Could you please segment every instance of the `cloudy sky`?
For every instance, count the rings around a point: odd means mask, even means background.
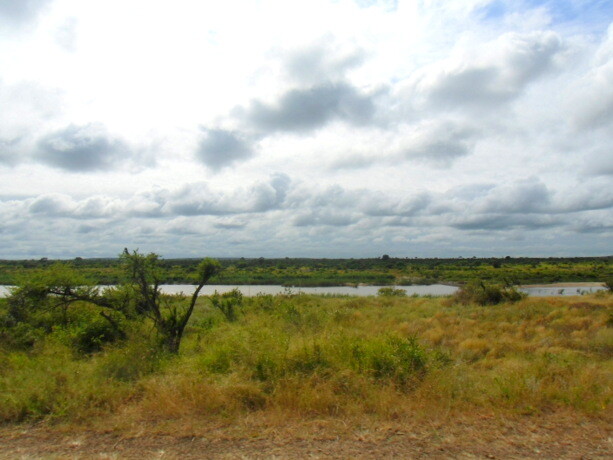
[[[607,255],[613,253],[613,3],[608,0],[233,0],[213,2],[185,0],[0,0],[0,258],[77,257],[115,256],[125,247],[157,252],[165,256],[325,257],[428,256]]]

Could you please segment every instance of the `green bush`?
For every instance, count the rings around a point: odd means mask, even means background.
[[[383,297],[406,297],[406,290],[392,287],[383,287],[378,290],[378,291],[377,295]]]
[[[458,303],[463,305],[474,304],[485,306],[486,305],[496,305],[505,302],[516,302],[526,297],[526,294],[519,291],[513,287],[506,287],[498,285],[489,285],[479,281],[467,283],[454,294],[453,299],[454,303]]]
[[[370,340],[353,344],[351,348],[350,363],[357,372],[369,375],[378,380],[383,379],[390,379],[401,385],[405,384],[415,377],[423,376],[426,370],[427,360],[426,352],[419,344],[416,338],[412,337],[405,339],[393,336],[382,338],[374,338]]]
[[[238,317],[238,312],[243,305],[243,294],[236,288],[229,292],[221,294],[215,292],[210,298],[212,305],[221,311],[227,321],[232,322],[236,321]]]

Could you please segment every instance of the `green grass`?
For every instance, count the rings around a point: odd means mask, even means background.
[[[179,356],[160,355],[149,341],[151,330],[145,325],[131,329],[127,340],[104,346],[102,351],[83,354],[58,330],[37,341],[30,351],[16,351],[5,345],[0,350],[0,422],[9,423],[33,420],[92,420],[115,416],[134,421],[169,419],[180,417],[233,417],[251,413],[285,413],[304,417],[370,415],[383,420],[440,410],[468,411],[484,409],[531,415],[563,409],[600,417],[610,416],[613,375],[613,297],[604,294],[572,298],[534,298],[494,306],[454,305],[449,298],[370,297],[366,298],[295,295],[259,296],[245,299],[232,323],[203,297],[187,329]]]

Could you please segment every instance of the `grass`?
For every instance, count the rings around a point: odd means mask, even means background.
[[[199,301],[178,356],[162,356],[148,343],[149,328],[133,329],[127,341],[106,346],[102,351],[87,355],[76,352],[52,333],[27,353],[0,349],[0,422],[9,423],[38,420],[81,422],[115,417],[142,422],[182,418],[227,419],[246,416],[307,418],[369,416],[383,421],[441,412],[500,411],[511,414],[545,414],[563,410],[591,417],[609,417],[613,391],[613,296],[601,294],[566,298],[532,298],[494,306],[456,305],[448,298],[376,297],[367,298],[296,295],[258,296],[245,299],[232,323],[204,298]]]

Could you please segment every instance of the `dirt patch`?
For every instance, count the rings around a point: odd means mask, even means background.
[[[409,421],[390,423],[361,423],[333,420],[290,421],[284,424],[259,423],[257,419],[224,425],[193,421],[177,421],[161,426],[144,426],[112,431],[41,426],[35,427],[6,427],[0,430],[0,458],[99,459],[161,458],[166,459],[219,458],[364,458],[498,458],[502,459],[523,458],[599,459],[610,458],[613,453],[613,435],[610,423],[604,420],[555,415],[532,417],[503,418],[493,415],[484,415],[437,422]]]

